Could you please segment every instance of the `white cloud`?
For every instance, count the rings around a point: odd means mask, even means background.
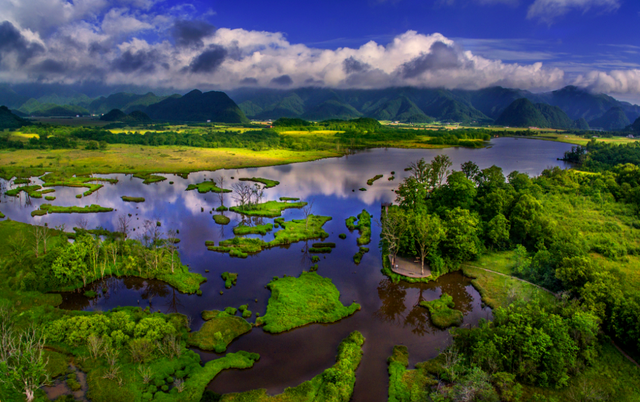
[[[620,0],[535,0],[533,4],[528,8],[527,19],[536,19],[542,22],[550,25],[558,18],[574,10],[586,12],[594,8],[607,12],[611,12],[617,10],[620,6]]]
[[[640,69],[632,69],[628,70],[615,70],[607,72],[601,71],[593,71],[578,77],[575,81],[575,85],[586,87],[595,92],[600,93],[633,94],[640,94]]]

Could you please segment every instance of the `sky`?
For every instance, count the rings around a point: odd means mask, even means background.
[[[572,85],[640,103],[640,0],[365,0],[283,1],[245,0],[225,1],[119,0],[0,0],[0,83],[132,85],[149,88],[168,88],[186,91],[193,88],[227,90],[239,87],[293,88],[311,86],[342,88],[378,88],[401,86],[477,89],[497,85],[540,92]]]

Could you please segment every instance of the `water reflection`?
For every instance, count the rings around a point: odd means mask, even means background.
[[[137,306],[167,313],[178,312],[190,317],[196,330],[202,325],[201,311],[249,304],[251,311],[264,315],[270,292],[264,287],[275,276],[296,276],[311,266],[310,241],[270,249],[245,259],[233,258],[226,254],[207,251],[204,240],[218,241],[233,237],[232,228],[239,224],[253,225],[271,223],[272,219],[248,218],[229,211],[224,213],[232,220],[228,226],[216,224],[211,217],[219,205],[234,205],[231,194],[200,194],[196,191],[185,191],[188,185],[222,175],[228,188],[241,177],[263,177],[280,181],[281,185],[265,191],[265,200],[276,200],[283,196],[315,200],[313,213],[334,217],[323,227],[330,236],[325,240],[338,246],[329,254],[320,256],[318,274],[330,278],[341,293],[341,301],[347,305],[356,300],[363,308],[351,317],[330,325],[311,325],[278,335],[270,335],[257,328],[232,343],[228,351],[244,350],[261,354],[261,360],[250,370],[222,372],[209,386],[217,392],[233,392],[262,387],[275,394],[309,379],[334,364],[336,349],[341,340],[353,330],[361,331],[366,339],[364,356],[359,370],[353,401],[385,401],[388,377],[386,361],[394,345],[403,344],[410,348],[410,365],[434,357],[451,342],[450,333],[432,327],[426,309],[418,305],[421,300],[436,300],[444,291],[452,296],[457,308],[464,313],[463,326],[476,325],[481,318],[491,318],[491,311],[483,306],[478,293],[460,273],[448,274],[429,284],[393,283],[380,273],[381,259],[378,249],[379,229],[373,225],[371,249],[357,266],[352,257],[358,250],[357,233],[350,233],[345,226],[345,218],[357,215],[364,207],[378,219],[381,202],[393,201],[395,195],[392,191],[405,174],[404,169],[408,163],[422,157],[429,160],[439,153],[449,154],[456,168],[463,162],[473,159],[482,169],[495,164],[503,168],[506,174],[515,169],[535,176],[545,168],[564,164],[556,160],[572,145],[552,142],[502,138],[493,140],[491,148],[479,149],[412,150],[380,149],[366,151],[344,157],[283,166],[191,173],[188,179],[165,173],[166,181],[147,185],[129,175],[104,175],[120,181],[115,185],[107,185],[89,197],[75,198],[86,189],[56,187],[54,205],[66,206],[96,204],[113,208],[115,212],[83,215],[53,214],[32,218],[29,213],[47,201],[43,199],[28,199],[24,193],[17,197],[0,197],[0,209],[9,219],[54,227],[65,223],[70,230],[82,217],[89,228],[101,227],[114,231],[119,214],[131,214],[135,237],[147,219],[160,222],[162,230],[177,229],[180,237],[179,251],[182,262],[208,279],[202,286],[202,296],[181,294],[163,282],[133,278],[105,278],[78,292],[63,294],[63,309],[106,310],[119,306]],[[227,290],[220,275],[226,271],[239,273],[237,285]],[[303,218],[302,211],[293,209],[282,213],[285,220]],[[146,198],[144,203],[127,203],[120,200],[123,195]],[[377,174],[386,175],[372,186],[367,186],[365,181]],[[205,361],[220,357],[214,353],[199,352]],[[90,299],[83,295],[85,290],[94,290],[98,296]],[[0,186],[11,188],[16,187],[0,179]],[[387,180],[392,170],[396,172],[394,181]],[[274,237],[272,232],[263,237],[267,242]],[[338,238],[339,233],[346,233],[346,239]],[[357,191],[364,186],[367,192]]]

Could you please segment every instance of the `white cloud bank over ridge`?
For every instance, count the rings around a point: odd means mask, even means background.
[[[409,31],[397,36],[387,46],[371,41],[357,48],[320,49],[288,42],[282,33],[216,28],[203,21],[194,21],[195,10],[187,6],[164,9],[160,12],[151,12],[154,1],[150,0],[76,0],[72,3],[62,0],[0,0],[0,82],[15,83],[35,82],[60,83],[98,82],[108,85],[131,84],[141,86],[183,89],[200,88],[229,89],[242,86],[288,88],[304,86],[324,86],[342,88],[377,88],[406,85],[411,86],[474,89],[497,85],[535,90],[553,89],[570,83],[561,68],[545,68],[541,62],[529,64],[507,63],[482,57],[465,50],[453,41],[438,33],[427,35]],[[579,77],[575,82],[603,92],[640,93],[640,70],[604,73],[596,72]],[[549,2],[587,2],[587,0],[535,0]],[[594,0],[608,3],[617,0]]]

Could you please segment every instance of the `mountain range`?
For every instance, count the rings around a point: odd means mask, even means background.
[[[406,87],[369,90],[361,89],[338,89],[310,87],[287,90],[259,88],[241,88],[224,93],[215,91],[203,92],[195,90],[183,95],[158,96],[151,92],[140,94],[121,92],[92,99],[81,93],[68,91],[59,95],[55,93],[37,93],[38,98],[24,96],[9,86],[0,86],[0,105],[5,105],[21,116],[33,116],[105,114],[116,108],[127,114],[140,110],[156,120],[213,121],[236,123],[246,122],[247,118],[259,120],[274,120],[281,117],[301,118],[309,120],[350,119],[361,117],[413,123],[427,123],[433,121],[484,124],[498,124],[508,122],[510,126],[617,130],[627,127],[640,116],[640,106],[617,100],[605,94],[594,94],[578,87],[570,86],[551,92],[535,93],[525,90],[494,87],[477,90],[453,90]],[[524,98],[530,103],[522,103]]]

